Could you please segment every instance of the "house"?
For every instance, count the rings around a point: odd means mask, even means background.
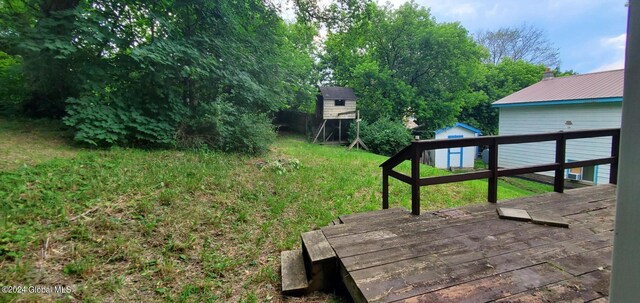
[[[429,165],[439,168],[447,169],[452,168],[473,168],[475,159],[477,154],[477,147],[473,146],[468,147],[464,147],[432,150],[428,151],[428,158]],[[481,131],[473,127],[463,123],[456,123],[455,125],[437,130],[435,133],[435,139],[446,139],[461,138],[476,137],[481,135]]]
[[[621,123],[624,77],[624,70],[609,71],[555,78],[550,71],[545,72],[543,79],[539,82],[494,102],[492,106],[499,109],[499,135],[507,135],[605,128],[619,128]],[[555,142],[528,143],[501,147],[499,154],[499,167],[520,167],[554,162]],[[567,140],[566,162],[607,157],[611,154],[611,138]],[[595,184],[606,184],[609,180],[609,165],[598,165],[589,167],[570,169],[565,172],[566,178],[585,181]],[[540,174],[553,177],[554,171]]]

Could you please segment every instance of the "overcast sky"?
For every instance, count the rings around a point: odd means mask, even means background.
[[[545,31],[550,41],[560,49],[561,70],[572,70],[581,73],[624,68],[624,52],[626,37],[627,9],[625,0],[438,0],[415,0],[419,5],[431,8],[431,12],[438,22],[448,22],[459,21],[471,34],[484,30],[494,30],[501,27],[518,26],[524,23],[533,25]],[[407,0],[377,0],[382,4],[389,2],[396,7]],[[320,0],[325,4],[330,0]]]

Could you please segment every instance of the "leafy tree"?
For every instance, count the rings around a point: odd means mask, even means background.
[[[251,152],[264,151],[272,132],[268,119],[269,113],[285,106],[302,107],[313,91],[313,62],[310,56],[315,27],[303,24],[286,25],[278,16],[272,6],[259,0],[234,1],[165,0],[148,2],[104,0],[91,1],[85,0],[3,0],[0,37],[8,52],[24,57],[25,78],[31,90],[26,106],[30,114],[58,117],[64,116],[65,123],[75,129],[77,140],[94,145],[109,145],[114,144],[167,146],[176,144],[191,145],[205,144],[216,149]]]
[[[33,116],[40,116],[61,117],[64,113],[64,102],[67,96],[76,94],[75,81],[70,76],[74,71],[71,62],[75,59],[76,47],[65,41],[71,41],[75,35],[71,25],[75,17],[71,12],[80,3],[76,0],[72,1],[52,0],[34,0],[16,1],[4,0],[0,6],[0,43],[2,50],[11,55],[20,55],[23,59],[23,69],[26,83],[30,90],[26,101],[23,105],[26,112]]]
[[[403,148],[410,144],[412,138],[411,133],[404,125],[401,121],[391,120],[387,117],[383,117],[372,123],[368,123],[365,119],[361,122],[360,129],[360,136],[363,141],[366,142],[367,147],[373,152],[381,155],[392,156]],[[356,130],[354,124],[352,124],[349,130],[349,134],[352,141],[355,137]]]
[[[285,37],[289,42],[286,46],[285,52],[289,54],[287,62],[283,62],[285,68],[288,72],[285,79],[290,85],[287,86],[286,94],[289,98],[285,100],[285,108],[295,109],[307,112],[313,112],[315,109],[315,102],[317,91],[317,84],[320,78],[314,58],[318,56],[319,48],[314,39],[319,34],[316,26],[309,23],[297,22],[290,24],[286,24]]]
[[[492,31],[486,31],[478,33],[476,40],[489,51],[489,56],[485,62],[496,65],[507,58],[513,61],[523,60],[535,64],[541,64],[550,67],[558,67],[560,62],[558,48],[553,45],[548,39],[544,31],[531,25],[523,24],[518,27],[507,27]]]
[[[492,107],[491,103],[519,90],[531,85],[541,80],[542,74],[546,68],[542,65],[537,65],[525,62],[521,60],[516,61],[506,58],[496,65],[490,64],[483,65],[482,76],[472,83],[471,90],[475,91],[463,106],[459,118],[460,121],[474,126],[482,130],[484,134],[498,134],[498,110]]]
[[[552,71],[555,77],[562,77],[566,76],[577,75],[578,73],[572,70],[562,71],[561,71],[559,67],[557,67],[553,70]]]
[[[26,97],[27,92],[24,83],[24,76],[21,71],[22,63],[20,57],[10,56],[0,50],[0,114],[13,115],[19,112],[19,109],[22,102]]]
[[[453,123],[464,101],[469,93],[468,85],[476,76],[477,71],[480,67],[480,60],[486,53],[471,39],[466,30],[457,23],[436,23],[429,11],[412,2],[403,5],[396,9],[389,7],[378,7],[375,3],[367,1],[364,6],[347,7],[342,12],[334,6],[334,14],[341,16],[352,16],[357,19],[330,28],[322,61],[325,72],[326,80],[335,84],[353,87],[359,97],[359,106],[365,118],[374,121],[386,115],[398,120],[409,113],[417,117],[420,124],[424,124],[431,130]]]

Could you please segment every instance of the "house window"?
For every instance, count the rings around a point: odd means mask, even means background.
[[[333,105],[338,106],[345,106],[345,100],[343,99],[338,99],[340,100],[335,100],[335,104]]]
[[[579,167],[575,168],[567,169],[567,178],[574,180],[580,180],[592,182],[597,183],[597,166],[588,166],[584,167]],[[569,160],[566,162],[572,162],[575,160]]]
[[[570,174],[574,174],[577,175],[582,176],[582,167],[578,167],[574,168],[571,168],[569,171]]]

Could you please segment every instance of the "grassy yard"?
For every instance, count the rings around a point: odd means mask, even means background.
[[[381,171],[378,166],[386,157],[337,147],[313,145],[294,137],[280,137],[266,156],[250,157],[203,151],[160,151],[118,148],[99,150],[73,148],[60,124],[49,122],[0,120],[0,195],[1,207],[0,230],[0,285],[71,285],[72,293],[66,296],[35,294],[0,294],[0,301],[174,302],[278,302],[287,299],[280,296],[279,251],[299,246],[299,233],[324,226],[341,214],[381,209]],[[424,187],[422,191],[423,210],[451,207],[486,201],[486,180]],[[500,182],[499,199],[514,198],[551,190],[550,187],[523,181]],[[391,179],[390,184],[391,206],[410,206],[410,186]],[[295,301],[322,302],[337,300],[329,295],[318,294]],[[424,175],[446,174],[447,172],[423,166]],[[403,163],[399,170],[409,172],[409,163]]]

